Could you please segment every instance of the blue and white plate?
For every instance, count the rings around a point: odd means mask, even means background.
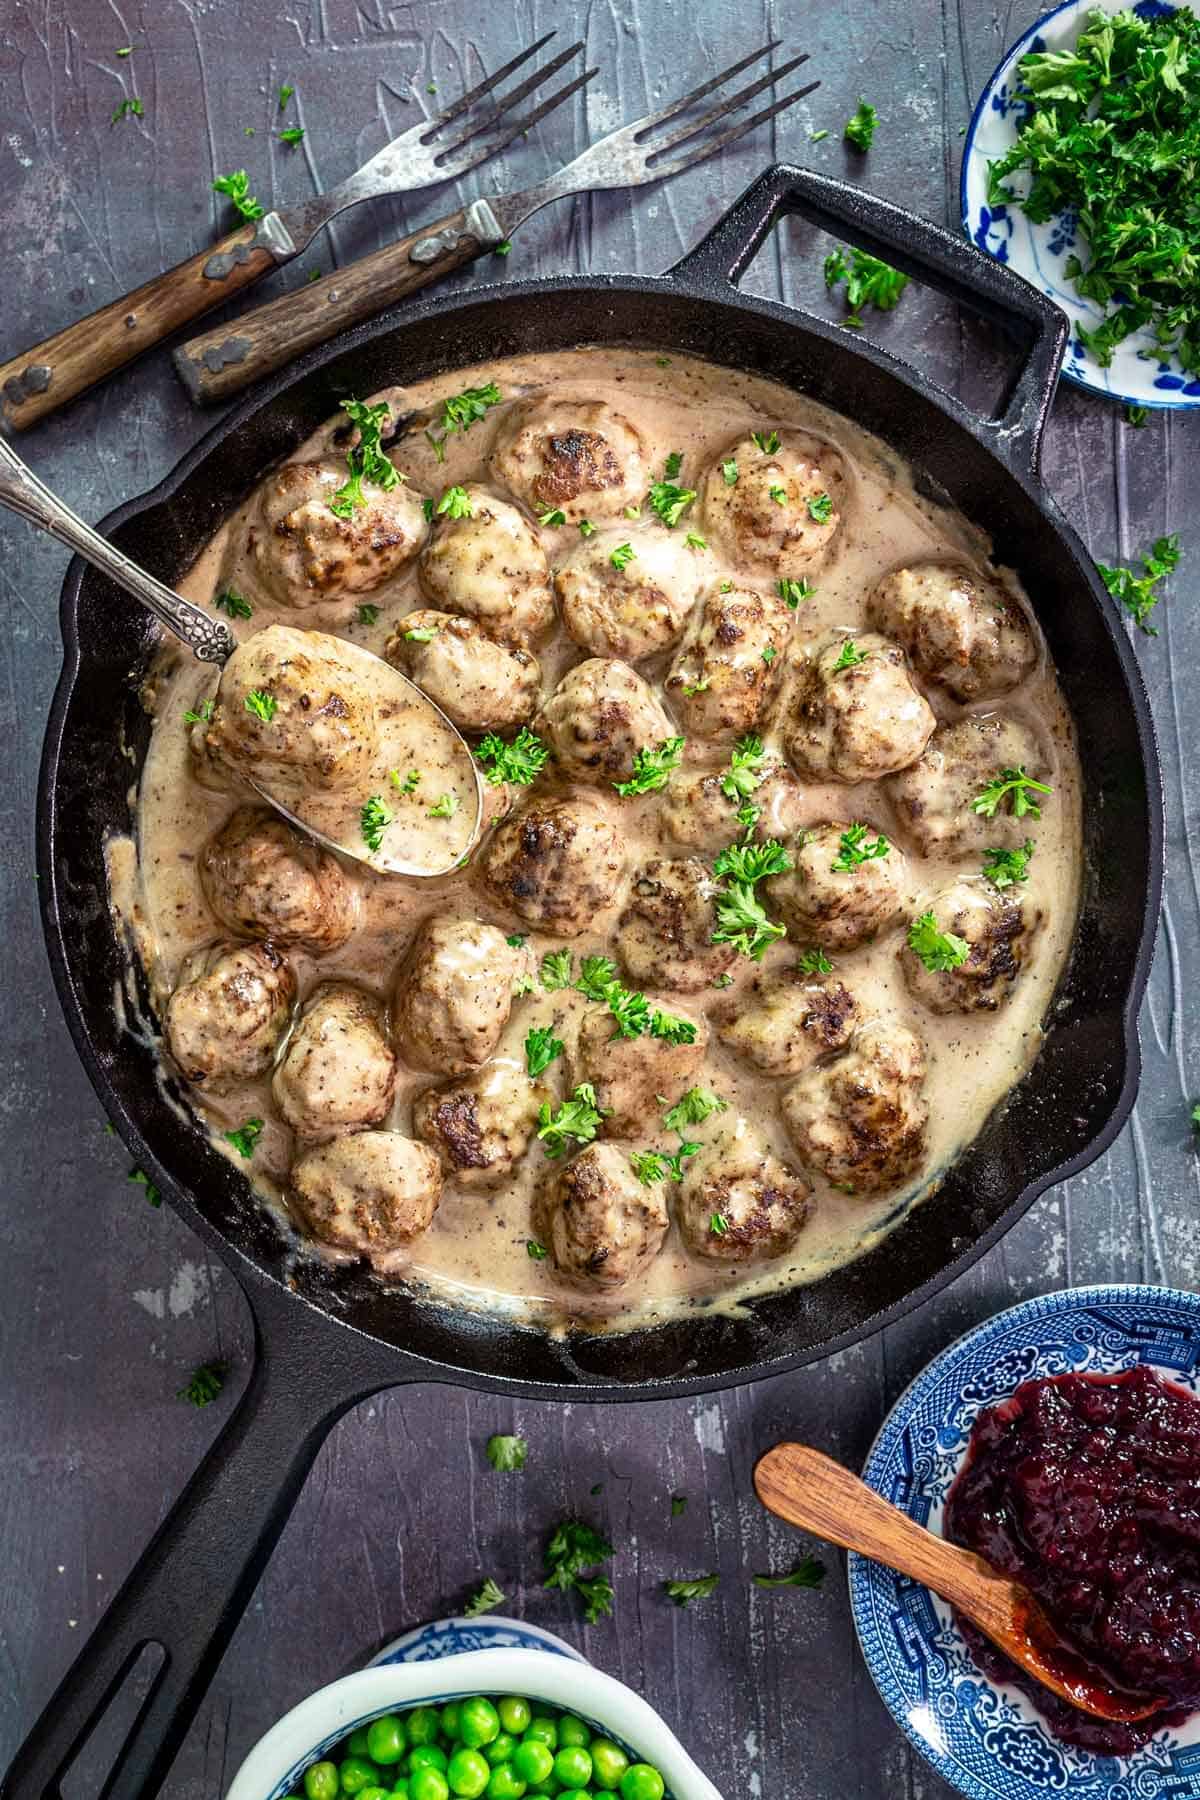
[[[1101,307],[1080,297],[1063,272],[1072,252],[1081,252],[1075,215],[1068,211],[1043,224],[1033,224],[1020,208],[988,205],[988,165],[1012,147],[1027,110],[1018,95],[1018,61],[1026,53],[1073,48],[1092,9],[1111,14],[1127,9],[1130,0],[1069,0],[1042,18],[1010,49],[985,87],[966,133],[961,176],[961,204],[964,229],[973,242],[999,261],[1007,263],[1056,301],[1072,322],[1093,329],[1104,316]],[[1062,372],[1067,379],[1120,402],[1158,408],[1182,408],[1200,406],[1200,379],[1183,375],[1176,364],[1163,361],[1149,330],[1132,334],[1117,347],[1110,367],[1102,368],[1076,334],[1069,339]],[[1165,0],[1141,0],[1133,9],[1146,18],[1177,10]],[[1017,191],[1023,178],[1016,174],[1008,183]],[[1181,4],[1200,7],[1200,0],[1180,0]]]
[[[586,1661],[581,1654],[563,1639],[538,1625],[493,1614],[473,1618],[457,1617],[430,1622],[409,1631],[379,1650],[366,1666],[372,1668],[390,1665],[430,1662],[461,1654],[494,1649],[524,1649],[548,1652],[580,1662]]]
[[[1200,1715],[1156,1737],[1130,1758],[1103,1757],[1057,1742],[1022,1692],[990,1681],[976,1666],[947,1605],[924,1588],[860,1556],[849,1557],[849,1583],[855,1625],[870,1674],[896,1722],[942,1777],[971,1800],[1200,1800]],[[1200,1392],[1200,1295],[1163,1288],[1118,1286],[1072,1289],[1023,1303],[989,1320],[951,1346],[919,1375],[890,1411],[863,1470],[868,1484],[922,1524],[939,1533],[947,1494],[960,1467],[976,1414],[1006,1398],[1025,1380],[1070,1372],[1113,1373],[1145,1362],[1193,1392]]]

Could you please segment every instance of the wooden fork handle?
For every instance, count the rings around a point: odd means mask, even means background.
[[[174,366],[193,401],[202,405],[224,400],[292,360],[296,355],[416,292],[433,281],[469,263],[499,242],[502,234],[486,202],[475,202],[332,274],[270,302],[210,332],[189,340],[173,353]]]
[[[263,220],[246,224],[184,262],[0,366],[0,423],[6,431],[21,431],[43,419],[175,331],[255,281],[295,253],[291,240],[272,214]]]

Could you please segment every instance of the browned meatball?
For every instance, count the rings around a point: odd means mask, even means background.
[[[295,608],[372,591],[395,574],[419,550],[427,532],[421,496],[402,478],[387,491],[366,480],[362,485],[363,505],[354,507],[346,518],[332,511],[331,500],[348,479],[347,466],[323,462],[287,463],[267,479],[262,486],[259,517],[250,534],[251,551],[260,576],[278,599]]]
[[[783,1092],[781,1107],[785,1125],[802,1163],[845,1191],[856,1194],[872,1194],[897,1188],[917,1172],[925,1152],[928,1106],[923,1094],[927,1066],[922,1040],[907,1027],[870,1022],[857,1033],[848,1051],[834,1062],[814,1068]]]
[[[482,879],[492,899],[528,924],[565,936],[576,936],[590,927],[597,915],[614,902],[626,864],[620,833],[599,808],[584,800],[569,798],[532,803],[497,828],[482,859]]]
[[[338,637],[273,624],[241,643],[222,671],[215,709],[205,737],[209,755],[270,787],[331,791],[350,787],[367,775],[378,747],[378,726],[373,696],[359,669],[350,662]]]
[[[609,786],[630,777],[637,750],[657,747],[674,734],[672,723],[650,686],[627,664],[606,658],[591,658],[568,670],[544,706],[538,726],[549,741],[562,771],[570,778]]]
[[[697,629],[676,656],[663,688],[688,737],[728,743],[752,731],[776,689],[793,617],[783,598],[738,587],[724,592],[718,587],[710,592],[704,602]]]
[[[425,609],[403,616],[384,649],[387,661],[408,675],[461,730],[474,733],[509,730],[528,722],[537,708],[541,666],[527,650],[494,642],[473,619]]]
[[[187,1080],[216,1090],[262,1075],[270,1066],[279,1040],[287,1027],[297,990],[296,977],[287,960],[269,943],[216,943],[188,958],[166,1010],[165,1033],[168,1049]]]
[[[353,934],[360,919],[360,889],[342,863],[267,808],[248,805],[239,807],[203,846],[199,868],[201,883],[209,907],[226,928],[250,937],[262,937],[280,945],[297,945],[317,956],[344,945]]]
[[[682,848],[708,852],[743,833],[736,814],[746,797],[736,791],[727,794],[722,783],[728,778],[720,771],[703,774],[677,774],[662,795],[661,819],[668,836]],[[752,834],[759,841],[770,838],[784,840],[799,832],[806,816],[812,813],[812,804],[797,777],[786,765],[766,758],[758,765],[761,775],[749,798],[759,812]]]
[[[984,879],[961,878],[934,899],[930,906],[936,932],[953,936],[969,948],[965,959],[957,968],[931,969],[906,942],[899,955],[909,991],[936,1014],[998,1011],[1008,1000],[1030,949],[1030,939],[1040,919],[1014,892],[1000,892]]]
[[[467,1189],[490,1188],[510,1177],[536,1131],[539,1107],[548,1097],[548,1090],[530,1081],[522,1064],[501,1056],[482,1069],[457,1080],[430,1088],[418,1096],[413,1107],[414,1132],[435,1151],[446,1177]]]
[[[901,822],[924,856],[965,854],[991,847],[1014,848],[1024,841],[1033,812],[1021,818],[1013,812],[1011,794],[999,803],[992,817],[976,811],[973,804],[986,787],[1009,770],[1017,770],[1048,786],[1053,779],[1036,734],[1023,721],[994,714],[968,716],[938,728],[919,761],[889,780],[886,787]],[[1033,791],[1027,797],[1038,808],[1047,803],[1047,795]]]
[[[451,919],[434,916],[424,921],[399,972],[392,1012],[394,1037],[409,1065],[446,1074],[459,1074],[482,1065],[494,1051],[511,1012],[515,979],[533,969],[528,950],[512,946],[496,927],[471,919]]]
[[[386,1037],[382,1005],[372,996],[347,982],[331,981],[319,985],[309,997],[272,1079],[274,1101],[285,1121],[302,1141],[320,1142],[345,1132],[356,1132],[382,1123],[391,1109],[396,1075],[396,1059]]]
[[[585,539],[558,564],[554,578],[566,631],[576,642],[596,656],[618,658],[632,662],[672,648],[680,638],[698,594],[703,570],[697,555],[669,531],[650,528],[633,533],[618,526]],[[634,552],[630,558],[612,556],[626,545]]]
[[[816,826],[801,833],[791,846],[792,870],[770,879],[766,886],[773,908],[781,914],[793,939],[832,950],[849,950],[867,941],[898,918],[906,900],[907,864],[902,852],[871,825],[841,820]],[[885,854],[854,863],[853,849],[872,848],[881,843],[888,846]]]
[[[868,617],[874,626],[901,644],[923,676],[946,687],[960,702],[992,697],[1008,692],[1028,675],[1037,661],[1037,648],[1020,604],[995,577],[979,573],[963,563],[921,563],[893,570],[879,582],[868,598]]]
[[[407,1245],[429,1227],[441,1198],[442,1176],[438,1161],[429,1149],[394,1131],[368,1129],[309,1150],[297,1159],[291,1171],[291,1201],[302,1225],[323,1244],[370,1258],[383,1257]]]
[[[909,766],[920,757],[937,724],[935,714],[911,680],[906,656],[899,646],[873,633],[852,637],[841,635],[811,654],[787,726],[785,748],[797,771],[815,781],[833,780],[848,783],[872,780]]]
[[[767,580],[800,578],[814,574],[825,562],[841,528],[851,483],[843,456],[832,445],[799,430],[765,431],[738,439],[718,455],[705,478],[702,500],[705,531],[715,546],[733,562],[749,568]]]
[[[618,955],[632,980],[640,987],[662,988],[692,994],[710,986],[735,963],[738,952],[732,945],[712,942],[717,923],[713,903],[719,887],[705,864],[696,859],[677,860],[655,859],[645,865],[636,877],[629,902],[618,921],[615,943]]]
[[[572,1088],[586,1082],[595,1090],[597,1107],[605,1114],[601,1130],[607,1137],[628,1138],[656,1126],[660,1094],[686,1091],[703,1062],[710,1032],[703,1017],[681,1012],[674,1008],[654,1009],[695,1032],[692,1042],[669,1042],[663,1036],[647,1035],[631,1038],[620,1035],[607,1008],[594,1007],[585,1014],[571,1058],[568,1086]]]
[[[759,1262],[781,1256],[793,1247],[812,1210],[811,1187],[799,1172],[770,1153],[745,1120],[735,1120],[687,1162],[675,1206],[675,1216],[686,1247],[692,1254],[713,1261],[731,1263]]]
[[[533,527],[518,509],[471,483],[466,489],[470,513],[454,518],[442,517],[418,565],[422,590],[438,607],[473,618],[492,639],[525,648],[542,640],[554,625],[555,613],[546,554]]]
[[[546,395],[514,405],[498,431],[489,460],[492,474],[536,513],[561,510],[569,524],[615,517],[628,505],[642,500],[649,484],[646,446],[641,431],[626,416],[595,400]]]
[[[624,1153],[611,1143],[593,1143],[545,1179],[534,1201],[533,1225],[535,1236],[550,1252],[559,1275],[579,1286],[600,1290],[612,1290],[645,1271],[660,1249],[670,1223],[660,1183],[641,1184]]]
[[[860,1021],[860,1009],[852,994],[835,975],[820,980],[795,967],[758,976],[740,996],[723,1006],[714,1018],[720,1040],[762,1074],[770,1076],[797,1075],[843,1049]]]

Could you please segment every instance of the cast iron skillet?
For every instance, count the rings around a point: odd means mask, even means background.
[[[171,582],[260,475],[335,410],[340,397],[490,358],[586,343],[651,345],[765,373],[837,408],[893,445],[929,485],[991,534],[999,559],[1018,568],[1036,606],[1078,727],[1085,787],[1086,887],[1074,956],[1037,1066],[932,1198],[896,1228],[879,1249],[812,1286],[760,1300],[739,1320],[713,1313],[627,1336],[551,1338],[404,1295],[384,1295],[361,1270],[294,1262],[275,1225],[197,1125],[162,1101],[151,1048],[122,1031],[112,1003],[123,965],[106,904],[103,840],[128,826],[126,744],[140,762],[150,728],[133,691],[154,644],[150,621],[78,561],[70,566],[61,609],[66,662],[51,713],[39,788],[39,870],[48,949],[68,1023],[98,1093],[137,1161],[244,1284],[256,1321],[257,1361],[241,1404],[107,1612],[17,1757],[2,1791],[13,1800],[43,1800],[86,1739],[147,1641],[167,1652],[104,1793],[128,1800],[154,1793],[164,1777],[326,1433],[343,1411],[373,1391],[409,1381],[448,1380],[535,1397],[610,1400],[686,1395],[797,1367],[872,1332],[924,1300],[990,1246],[1047,1186],[1080,1170],[1110,1143],[1132,1107],[1139,1062],[1135,1024],[1161,898],[1162,792],[1148,704],[1129,646],[1083,546],[1038,485],[1039,450],[1067,326],[1060,312],[1031,286],[950,233],[843,184],[794,168],[775,168],[756,181],[694,251],[663,278],[558,278],[424,302],[356,330],[298,365],[223,420],[158,488],[105,521],[122,548]],[[738,278],[777,219],[795,211],[884,257],[1006,328],[1022,345],[1023,362],[1002,418],[981,419],[891,356],[837,327],[735,291]]]

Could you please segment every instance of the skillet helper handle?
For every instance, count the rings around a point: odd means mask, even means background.
[[[292,361],[299,353],[368,318],[474,260],[501,241],[501,233],[486,202],[476,202],[330,274],[262,306],[213,331],[190,340],[173,352],[174,367],[194,403],[204,405],[226,400],[255,381]]]
[[[292,240],[273,214],[244,225],[191,258],[0,366],[0,423],[7,432],[27,429],[198,317],[257,280],[296,253]]]
[[[764,240],[781,217],[798,214],[888,262],[995,323],[1017,339],[1025,352],[1001,417],[981,420],[952,395],[944,395],[949,407],[977,427],[982,425],[996,450],[1020,477],[1037,476],[1042,436],[1057,382],[1069,329],[1068,320],[1055,303],[1019,275],[959,235],[850,184],[798,167],[780,164],[753,182],[699,244],[668,272],[675,280],[710,291],[724,281],[735,286]],[[869,355],[894,363],[887,353],[864,346]]]
[[[294,1303],[267,1343],[255,1318],[257,1354],[250,1380],[234,1414],[110,1604],[18,1752],[0,1787],[2,1800],[61,1800],[63,1775],[114,1704],[145,1647],[162,1646],[161,1662],[103,1789],[105,1800],[150,1800],[162,1784],[328,1432],[341,1414],[364,1395],[395,1384],[395,1375],[374,1379],[347,1358],[359,1341],[343,1332],[349,1353],[328,1330],[308,1324]]]

